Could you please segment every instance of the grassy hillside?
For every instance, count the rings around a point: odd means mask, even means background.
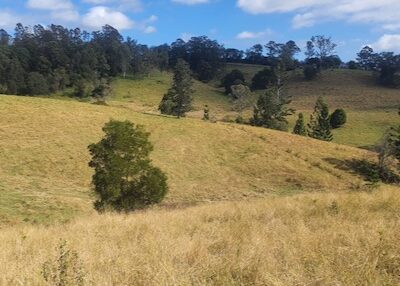
[[[233,124],[211,123],[189,118],[180,120],[168,117],[138,113],[124,107],[99,106],[87,103],[36,98],[7,96],[0,96],[0,193],[0,221],[9,223],[28,222],[48,222],[67,219],[83,212],[91,212],[90,183],[92,173],[87,164],[89,157],[86,146],[99,140],[102,135],[101,126],[111,118],[124,120],[128,119],[138,124],[142,124],[152,133],[151,140],[156,147],[152,156],[155,164],[167,172],[171,189],[164,204],[169,205],[225,200],[239,200],[262,197],[272,194],[291,193],[306,190],[340,190],[357,189],[363,186],[362,178],[347,168],[353,160],[375,157],[371,153],[359,149],[327,143],[276,131]]]
[[[334,142],[359,147],[371,148],[382,136],[387,129],[398,122],[397,108],[400,104],[400,91],[396,89],[385,88],[377,85],[369,72],[353,70],[329,70],[323,72],[317,81],[304,81],[301,71],[289,74],[289,80],[284,90],[293,98],[292,106],[299,112],[304,112],[307,118],[311,112],[318,96],[323,96],[333,112],[334,108],[344,108],[348,114],[348,123],[345,127],[334,131]],[[159,102],[171,83],[171,74],[156,72],[140,80],[124,79],[118,79],[113,84],[115,95],[111,100],[111,105],[126,106],[136,111],[156,113]],[[202,118],[204,104],[210,105],[211,113],[218,119],[229,118],[234,119],[237,115],[232,109],[232,101],[223,94],[223,90],[217,86],[220,81],[216,80],[208,84],[195,81],[194,112],[188,113],[190,117]],[[253,75],[264,67],[259,65],[229,64],[225,67],[225,72],[235,69],[239,69],[245,74],[246,80],[250,82]],[[289,121],[291,129],[297,116],[292,116]],[[252,100],[256,101],[258,94],[265,91],[258,91]],[[252,111],[250,107],[246,114],[250,117]]]
[[[123,78],[116,79],[113,83],[113,90],[114,96],[110,99],[110,104],[117,106],[125,106],[137,111],[153,113],[158,113],[158,106],[163,96],[171,86],[172,80],[172,73],[164,72],[153,71],[150,75],[139,79]],[[195,89],[193,105],[194,109],[189,116],[201,118],[203,115],[203,109],[205,104],[212,106],[214,112],[218,115],[222,116],[231,110],[231,104],[229,98],[224,95],[222,90],[214,86],[197,81],[194,81],[194,91]]]
[[[57,267],[56,259],[65,259],[57,248],[62,240],[67,240],[67,250],[76,251],[80,262],[74,274],[83,272],[86,285],[269,285],[273,286],[290,285],[400,285],[400,245],[398,241],[400,234],[400,218],[398,214],[400,207],[400,197],[397,190],[388,189],[372,193],[338,193],[310,194],[264,199],[251,202],[211,204],[176,210],[148,211],[127,216],[121,215],[95,215],[64,225],[48,227],[30,226],[3,229],[0,233],[0,285],[45,285],[41,272],[45,263]],[[76,266],[70,264],[65,270]]]

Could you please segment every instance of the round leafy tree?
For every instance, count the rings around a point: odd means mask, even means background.
[[[225,88],[225,92],[226,94],[230,94],[232,91],[231,87],[234,85],[243,84],[245,83],[245,79],[244,74],[239,70],[235,69],[230,72],[231,73],[226,74],[222,80],[221,81],[221,85]]]
[[[332,128],[338,128],[342,126],[346,123],[347,119],[347,117],[345,111],[342,109],[336,109],[332,114],[330,118],[330,123]]]
[[[276,84],[278,80],[276,73],[272,69],[266,68],[256,73],[252,79],[252,84],[251,86],[253,90],[258,90],[267,89],[267,88]]]
[[[152,166],[149,155],[153,148],[152,144],[148,140],[149,134],[140,126],[136,126],[132,123],[128,121],[119,121],[111,120],[102,128],[106,136],[96,144],[92,144],[88,147],[92,158],[88,166],[93,167],[95,172],[92,179],[94,190],[98,198],[94,205],[96,210],[100,212],[107,210],[127,211],[131,211],[145,207],[160,202],[165,196],[168,190],[167,181],[167,177],[159,168]]]

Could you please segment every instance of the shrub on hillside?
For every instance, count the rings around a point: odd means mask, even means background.
[[[252,86],[251,86],[253,90],[259,90],[266,89],[272,85],[276,84],[277,82],[277,76],[273,70],[268,68],[266,68],[262,70],[255,74],[252,80]]]
[[[317,68],[313,65],[306,65],[303,70],[304,76],[306,80],[311,80],[315,79],[318,73],[318,68]]]
[[[342,109],[336,109],[332,114],[330,117],[330,123],[332,128],[338,128],[342,126],[346,123],[347,119],[346,112]]]
[[[221,81],[221,85],[225,88],[225,92],[226,94],[230,94],[232,91],[231,86],[236,85],[243,84],[245,83],[245,79],[244,74],[239,70],[235,69],[230,72],[231,73],[226,74],[222,80]]]
[[[166,175],[158,168],[152,166],[149,155],[153,148],[152,144],[148,141],[149,133],[145,132],[141,126],[136,126],[132,123],[128,121],[119,121],[111,120],[104,126],[103,130],[106,135],[101,141],[95,144],[91,144],[89,148],[92,158],[89,164],[95,171],[93,178],[94,190],[99,199],[95,202],[95,209],[101,212],[110,209],[120,211],[131,211],[161,202],[168,190]]]

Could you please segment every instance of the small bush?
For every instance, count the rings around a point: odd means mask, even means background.
[[[305,79],[307,80],[311,80],[315,79],[318,73],[318,69],[313,65],[307,65],[304,67],[304,71],[303,71]]]
[[[240,115],[238,115],[235,120],[236,123],[239,124],[246,124],[246,122],[244,118]]]
[[[62,286],[80,286],[85,285],[85,278],[86,274],[78,255],[76,251],[72,250],[68,247],[67,242],[64,240],[60,242],[57,248],[57,254],[55,259],[49,260],[45,262],[42,266],[42,270],[41,274],[45,281],[51,285]]]
[[[330,118],[330,123],[332,128],[338,128],[342,126],[346,123],[347,119],[347,117],[346,112],[342,109],[336,109],[332,114]]]

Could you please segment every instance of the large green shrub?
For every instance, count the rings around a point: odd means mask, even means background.
[[[245,79],[244,75],[240,70],[234,69],[229,73],[225,75],[221,81],[221,85],[225,88],[225,92],[226,94],[230,94],[232,92],[231,87],[234,85],[243,84],[245,83]]]
[[[252,80],[252,84],[251,86],[253,90],[259,90],[266,89],[276,84],[278,80],[276,73],[272,69],[268,68],[266,68],[262,70],[255,74]]]
[[[342,109],[336,109],[332,114],[330,117],[330,123],[332,128],[338,128],[342,126],[346,123],[347,119],[346,112]]]
[[[89,164],[95,171],[93,178],[94,190],[98,198],[95,204],[95,209],[101,212],[109,209],[121,211],[131,211],[145,207],[160,202],[166,195],[168,188],[166,175],[158,168],[152,166],[149,155],[153,148],[152,144],[148,141],[149,133],[145,132],[141,126],[136,126],[132,123],[128,121],[118,121],[112,120],[105,124],[103,130],[106,135],[101,141],[95,144],[91,144],[89,148],[92,158]]]
[[[306,80],[313,80],[318,74],[318,68],[313,65],[306,65],[303,70],[304,76]]]

